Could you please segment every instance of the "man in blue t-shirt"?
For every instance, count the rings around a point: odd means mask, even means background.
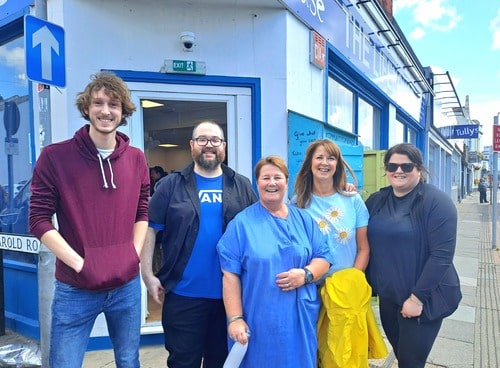
[[[149,292],[157,303],[162,304],[162,323],[164,331],[165,347],[169,354],[167,362],[169,367],[184,368],[199,368],[203,359],[205,368],[222,368],[228,352],[225,308],[222,299],[222,274],[216,249],[216,245],[230,220],[239,212],[258,200],[249,179],[237,173],[224,164],[226,144],[223,131],[217,123],[205,120],[194,128],[190,144],[193,162],[182,170],[176,171],[162,179],[150,201],[149,212],[149,227],[141,259],[141,272]],[[152,263],[156,231],[163,231],[162,245],[163,255],[163,265],[157,275],[153,274]]]

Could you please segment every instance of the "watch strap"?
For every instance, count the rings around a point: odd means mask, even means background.
[[[312,272],[306,267],[304,267],[305,275],[305,284],[309,284],[313,282],[314,278],[314,276]]]

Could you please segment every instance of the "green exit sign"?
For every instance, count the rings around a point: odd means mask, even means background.
[[[173,70],[179,72],[196,72],[196,61],[182,60],[173,60]]]
[[[164,64],[159,72],[168,73],[195,74],[206,75],[206,66],[205,62],[196,61],[190,60],[165,60]]]

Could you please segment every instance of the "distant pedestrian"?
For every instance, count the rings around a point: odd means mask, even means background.
[[[459,279],[453,264],[456,243],[457,221],[457,208],[448,195],[430,184],[425,184],[425,171],[421,152],[412,144],[404,143],[396,145],[388,150],[384,158],[385,171],[390,185],[371,195],[366,202],[370,215],[368,226],[368,237],[370,245],[370,258],[367,270],[367,276],[375,294],[379,297],[381,323],[401,368],[423,368],[442,324],[443,318],[451,314],[458,306],[461,296]]]
[[[487,199],[487,194],[488,184],[485,179],[486,178],[481,178],[478,186],[478,190],[480,195],[480,203],[489,203]]]
[[[148,226],[149,173],[144,153],[131,145],[128,137],[116,129],[127,124],[127,119],[137,109],[130,98],[130,92],[122,79],[109,72],[100,72],[95,75],[82,93],[78,94],[76,104],[83,118],[91,123],[80,128],[70,140],[49,145],[42,150],[32,176],[29,224],[31,233],[41,240],[56,256],[55,285],[52,313],[49,363],[52,368],[81,368],[90,334],[96,318],[101,312],[105,315],[117,367],[138,368],[141,318],[141,285],[139,273],[140,256]],[[58,228],[54,224],[53,215],[57,216]]]

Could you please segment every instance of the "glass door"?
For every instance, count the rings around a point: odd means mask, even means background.
[[[144,135],[144,149],[150,169],[152,188],[151,195],[153,194],[155,181],[159,180],[160,176],[167,175],[173,171],[184,167],[192,162],[189,142],[192,136],[193,127],[203,120],[216,121],[223,128],[225,138],[227,134],[227,106],[226,102],[161,99],[141,99]],[[147,308],[145,324],[155,325],[161,322],[161,306],[154,302],[151,296],[147,293]],[[153,260],[153,270],[155,274],[160,270],[162,263],[161,237],[163,232],[158,232],[156,239],[155,250]]]
[[[175,170],[180,169],[192,162],[189,142],[192,136],[193,128],[199,123],[206,120],[216,121],[223,128],[227,144],[226,164],[247,177],[252,178],[251,104],[247,88],[194,86],[179,86],[151,84],[147,85],[129,83],[133,99],[138,107],[127,126],[119,128],[131,138],[131,144],[144,150],[150,168],[168,174]],[[142,333],[158,333],[162,331],[161,322],[161,305],[154,303],[143,284],[143,320]],[[161,233],[157,238],[153,263],[154,272],[158,271],[162,264]],[[147,87],[164,89],[154,91]]]

